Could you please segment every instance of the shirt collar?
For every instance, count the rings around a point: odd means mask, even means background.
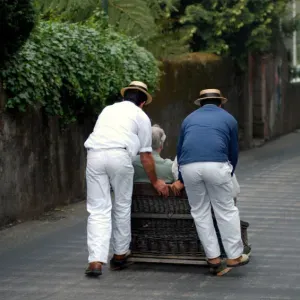
[[[141,109],[141,108],[132,102],[128,100],[124,99],[123,98],[122,102],[128,104],[129,102],[129,105],[132,105],[140,109]]]
[[[127,103],[129,103],[136,106],[133,102],[132,102],[128,100],[124,99],[120,102]]]
[[[221,108],[213,104],[208,104],[204,106],[200,108],[200,109],[204,110],[202,109],[207,110],[217,110]]]

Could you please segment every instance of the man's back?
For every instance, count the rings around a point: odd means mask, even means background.
[[[238,151],[237,146],[238,141],[237,132],[237,122],[231,115],[221,108],[214,105],[206,105],[191,114],[184,120],[181,131],[180,141],[178,147],[179,156],[178,159],[180,165],[183,165],[195,162],[225,162],[229,160],[233,164],[234,168],[236,164]]]
[[[129,151],[130,155],[135,156],[140,149],[140,143],[139,132],[142,127],[148,127],[151,133],[151,124],[147,115],[137,106],[133,103],[128,101],[124,101],[106,107],[99,116],[93,131],[85,143],[86,148],[95,150],[117,148],[125,148]]]

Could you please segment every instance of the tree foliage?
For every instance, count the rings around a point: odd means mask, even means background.
[[[108,21],[109,25],[113,26],[115,30],[135,38],[140,45],[145,47],[155,54],[157,58],[184,53],[189,51],[189,45],[188,41],[190,36],[189,31],[185,28],[173,30],[172,25],[172,21],[169,17],[172,11],[176,10],[176,5],[179,0],[108,0]],[[102,0],[38,0],[41,12],[46,19],[54,19],[62,21],[75,22],[83,22],[89,19],[102,8]]]
[[[33,5],[33,1],[29,0],[0,0],[0,63],[0,67],[14,55],[20,48],[28,38],[34,26],[35,22],[35,17],[36,13]]]
[[[154,35],[156,28],[153,13],[157,13],[161,9],[159,5],[152,6],[151,3],[158,3],[158,1],[132,0],[108,0],[108,7],[109,23],[112,25],[118,30],[132,36],[137,36],[142,39],[144,39],[148,36]],[[93,15],[94,11],[102,7],[102,0],[39,0],[41,11],[45,14],[49,14],[59,15],[61,20],[65,20],[73,22],[79,22],[87,20]]]
[[[248,51],[259,52],[269,51],[274,34],[278,34],[280,21],[284,17],[287,10],[287,6],[290,0],[266,0],[262,1],[254,0],[207,0],[197,1],[191,0],[185,1],[181,0],[177,7],[177,10],[171,16],[174,21],[174,28],[179,28],[189,26],[194,28],[191,44],[193,51],[206,51],[215,53],[221,55],[228,55],[237,60],[240,64],[244,61]]]
[[[279,30],[279,24],[281,19],[281,27],[284,34],[289,34],[297,27],[295,20],[284,20],[287,7],[291,0],[187,0],[108,0],[109,6],[109,23],[119,31],[136,38],[137,42],[151,51],[157,58],[185,53],[190,51],[202,51],[231,56],[240,66],[244,62],[248,51],[260,52],[269,51],[272,39]],[[92,15],[95,8],[100,8],[103,0],[39,0],[45,8],[58,12],[66,19],[72,21],[85,20]]]
[[[156,88],[159,72],[158,65],[152,54],[137,45],[134,40],[117,33],[110,28],[96,30],[84,25],[59,23],[41,22],[34,33],[6,70],[1,70],[0,75],[9,98],[7,104],[7,108],[16,108],[22,111],[26,110],[28,106],[41,106],[45,108],[48,114],[60,116],[65,123],[75,121],[77,116],[88,112],[97,113],[111,100],[117,96],[121,87],[126,86],[131,80],[140,80],[146,82],[152,91]]]

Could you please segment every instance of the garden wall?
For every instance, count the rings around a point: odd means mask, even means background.
[[[85,199],[85,152],[83,146],[84,141],[91,128],[90,124],[74,125],[64,131],[60,130],[58,119],[54,118],[49,118],[40,111],[35,111],[14,115],[3,112],[4,98],[2,94],[0,116],[0,221],[0,226],[16,220],[36,216],[47,210],[57,206]]]

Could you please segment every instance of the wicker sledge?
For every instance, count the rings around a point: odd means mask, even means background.
[[[132,232],[131,255],[130,260],[134,262],[171,263],[184,264],[194,264],[199,265],[206,264],[206,259],[204,251],[198,237],[193,219],[190,213],[190,207],[186,193],[183,191],[179,197],[172,194],[167,198],[160,197],[150,183],[136,183],[134,187],[132,201]],[[244,246],[248,245],[247,229],[249,226],[248,222],[241,221],[241,232]],[[214,222],[220,245],[223,257],[226,257],[215,218]]]

